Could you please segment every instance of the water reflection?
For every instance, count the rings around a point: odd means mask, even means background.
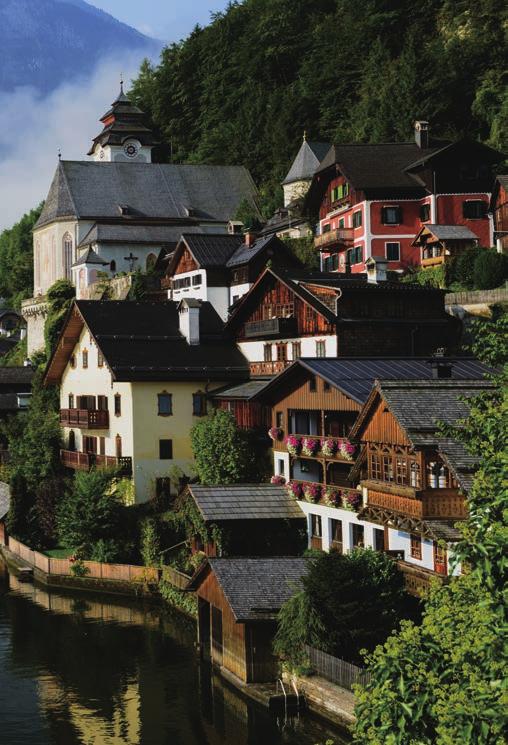
[[[205,666],[198,664],[193,648],[195,636],[194,624],[183,617],[118,599],[52,592],[19,581],[7,572],[0,560],[0,712],[2,745],[169,745],[276,745],[283,743],[309,745],[331,738],[338,745],[345,741],[322,724],[307,717],[280,731],[266,711],[246,701]]]

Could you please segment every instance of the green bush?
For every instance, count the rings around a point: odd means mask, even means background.
[[[146,518],[141,525],[141,555],[145,566],[158,566],[160,563],[160,559],[161,549],[159,532],[156,520],[152,518]]]
[[[475,262],[478,256],[486,250],[478,247],[470,247],[457,257],[454,270],[451,277],[452,281],[458,282],[463,288],[472,289],[476,286],[475,271]]]
[[[474,280],[475,288],[479,290],[486,290],[496,288],[503,284],[508,277],[508,257],[503,254],[497,253],[495,249],[481,249],[481,251],[476,257],[474,261]]]

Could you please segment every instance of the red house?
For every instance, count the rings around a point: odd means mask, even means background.
[[[492,193],[490,210],[493,216],[494,228],[494,238],[496,242],[496,247],[499,252],[508,252],[508,174],[506,175],[498,175],[495,181]]]
[[[424,226],[463,226],[470,242],[485,246],[493,246],[493,227],[488,212],[494,165],[504,160],[502,154],[478,142],[467,141],[449,142],[430,139],[428,122],[415,122],[415,142],[400,143],[335,145],[331,147],[315,174],[307,199],[307,208],[319,218],[315,246],[321,253],[321,263],[323,271],[364,272],[366,260],[371,256],[386,259],[390,270],[402,270],[421,263],[422,248],[413,242]],[[469,244],[460,239],[457,246],[457,252]]]

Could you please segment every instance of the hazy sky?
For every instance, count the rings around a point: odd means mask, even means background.
[[[88,0],[92,4],[111,14],[120,20],[134,27],[151,36],[167,41],[177,41],[188,33],[198,23],[202,25],[208,24],[210,17],[210,12],[225,9],[228,0]]]

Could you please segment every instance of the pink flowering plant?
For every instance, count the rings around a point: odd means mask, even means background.
[[[289,435],[286,439],[286,446],[287,450],[290,454],[295,456],[299,454],[301,447],[302,443],[300,438],[299,438],[294,435]]]
[[[291,481],[287,483],[287,490],[289,495],[297,499],[301,499],[303,492],[302,486],[299,482]]]
[[[361,505],[362,499],[360,493],[351,491],[345,495],[344,502],[344,507],[353,511],[357,511]]]
[[[337,454],[346,459],[347,460],[353,460],[356,451],[356,447],[347,440],[341,440],[339,446]]]
[[[283,485],[286,483],[286,479],[281,475],[273,475],[269,481],[273,484],[279,485]]]
[[[333,457],[337,450],[337,442],[332,438],[323,438],[321,441],[321,451],[324,457]]]
[[[280,440],[282,436],[283,432],[281,428],[277,427],[272,427],[268,430],[268,434],[270,438],[274,441]]]
[[[306,501],[312,502],[316,502],[320,500],[321,494],[321,488],[320,484],[311,482],[306,482],[303,488],[303,491]]]
[[[327,506],[336,507],[342,507],[342,495],[341,490],[331,487],[327,487],[324,497]]]
[[[307,456],[314,456],[319,451],[320,447],[320,440],[315,438],[309,437],[305,437],[302,441],[302,453]]]

